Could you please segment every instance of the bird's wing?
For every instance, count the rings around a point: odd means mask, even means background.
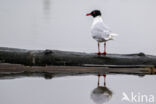
[[[106,26],[103,22],[99,22],[97,23],[93,26],[91,31],[94,37],[95,36],[104,38],[108,38],[111,31],[110,30],[108,26]]]

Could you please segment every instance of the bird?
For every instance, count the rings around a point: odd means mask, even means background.
[[[92,16],[94,18],[93,21],[91,28],[91,30],[92,38],[96,40],[98,43],[98,50],[97,55],[102,55],[100,54],[106,55],[106,42],[110,40],[114,40],[114,37],[118,35],[118,34],[112,32],[108,26],[103,22],[102,15],[100,10],[94,10],[91,12],[86,14],[86,16]],[[100,43],[103,43],[104,41],[104,51],[102,54],[100,51]]]

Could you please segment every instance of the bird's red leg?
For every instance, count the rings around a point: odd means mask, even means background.
[[[106,55],[106,42],[104,42],[104,53],[102,54]]]
[[[98,51],[97,55],[101,55],[100,50],[100,45],[98,41]]]
[[[106,74],[102,75],[104,76],[104,86],[106,86]]]

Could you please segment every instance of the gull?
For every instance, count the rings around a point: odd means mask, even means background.
[[[104,24],[106,23],[103,22],[103,20],[101,16],[102,15],[100,11],[101,10],[94,10],[90,13],[87,13],[86,16],[93,16],[94,19],[93,20],[92,27],[91,25],[91,30],[92,38],[96,40],[98,43],[98,51],[97,55],[101,55],[100,48],[100,43],[104,42],[104,52],[101,54],[106,55],[106,42],[110,40],[113,40],[116,35],[117,37],[117,34],[113,33],[112,32],[108,26]]]

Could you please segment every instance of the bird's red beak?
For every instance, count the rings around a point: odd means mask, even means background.
[[[86,13],[86,16],[90,16],[91,14],[92,13],[88,13],[87,15]]]

